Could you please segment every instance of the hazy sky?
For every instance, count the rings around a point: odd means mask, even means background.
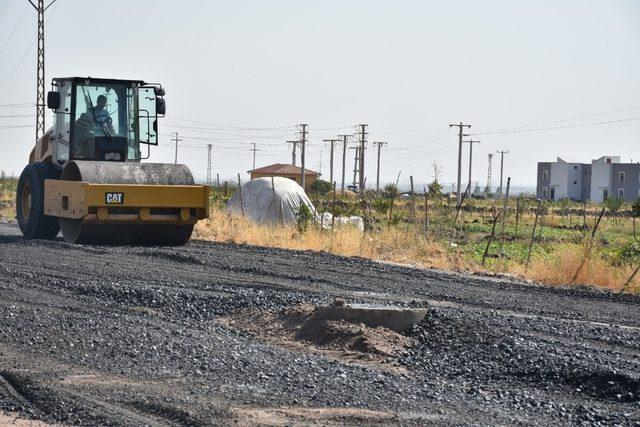
[[[206,174],[206,143],[213,144],[213,173],[227,179],[252,168],[250,143],[257,143],[257,166],[290,161],[290,145],[284,141],[295,138],[296,124],[309,123],[307,165],[328,177],[329,149],[322,139],[354,131],[354,124],[369,123],[370,141],[388,141],[382,152],[382,182],[391,182],[402,170],[401,183],[413,175],[420,184],[431,177],[433,161],[442,165],[443,181],[452,182],[456,176],[457,138],[447,124],[461,121],[472,124],[471,133],[483,143],[474,146],[473,180],[486,185],[487,153],[506,148],[505,175],[511,176],[515,185],[534,185],[537,161],[553,161],[557,155],[568,155],[583,161],[606,155],[621,155],[625,161],[640,159],[640,0],[489,1],[257,1],[59,0],[46,12],[46,81],[55,76],[89,75],[160,82],[166,87],[167,117],[160,122],[160,146],[152,150],[152,162],[174,162],[170,134],[178,130],[185,142],[178,155],[200,179]],[[19,175],[33,144],[35,107],[6,105],[35,103],[35,54],[36,13],[26,0],[0,0],[0,169]],[[375,152],[371,144],[366,154],[368,184],[375,183]],[[468,148],[465,144],[463,177],[466,182]],[[353,153],[350,149],[347,177],[352,177]],[[336,177],[340,175],[341,154],[336,153]],[[500,163],[495,162],[493,183],[497,184]],[[503,133],[485,133],[509,128]]]

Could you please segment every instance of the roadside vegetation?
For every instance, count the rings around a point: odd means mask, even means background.
[[[15,218],[15,194],[17,186],[17,178],[7,175],[4,171],[0,171],[0,220],[6,220]]]
[[[611,199],[602,204],[583,204],[565,200],[541,203],[530,196],[522,195],[508,200],[503,223],[504,198],[476,197],[465,199],[460,210],[456,209],[456,199],[441,193],[441,187],[435,183],[426,190],[427,194],[401,194],[394,185],[387,186],[378,194],[368,190],[362,199],[353,193],[337,194],[334,202],[330,186],[311,193],[310,197],[320,213],[329,212],[338,216],[360,216],[364,218],[366,231],[362,233],[354,228],[323,229],[317,224],[298,224],[294,227],[260,225],[240,216],[229,216],[223,208],[230,194],[213,188],[211,216],[196,227],[196,237],[209,240],[303,250],[324,251],[347,256],[358,256],[418,266],[517,276],[552,285],[588,284],[625,292],[640,293],[640,275],[636,270],[640,264],[640,243],[637,238],[636,222],[640,214],[640,202],[630,204]],[[309,214],[303,211],[300,216],[303,223],[309,222]]]

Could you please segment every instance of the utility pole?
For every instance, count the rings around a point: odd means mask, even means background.
[[[342,166],[341,188],[342,194],[344,194],[345,187],[345,183],[346,161],[346,152],[348,144],[348,139],[349,135],[341,135],[343,142]]]
[[[44,135],[45,131],[45,50],[44,19],[44,12],[57,0],[52,0],[45,8],[44,4],[44,0],[37,0],[37,7],[32,0],[28,1],[36,10],[38,15],[37,32],[37,41],[38,45],[37,56],[37,83],[36,108],[37,112],[36,117],[36,142]]]
[[[253,152],[253,171],[256,167],[256,152],[261,150],[256,148],[256,143],[251,143],[252,147],[251,149],[249,150]]]
[[[212,144],[207,144],[208,155],[207,166],[207,186],[211,186],[211,177],[212,159],[211,154],[212,148]]]
[[[376,141],[378,142],[373,142],[373,144],[378,146],[377,153],[377,163],[376,184],[376,193],[379,193],[380,170],[380,158],[381,148],[382,146],[387,144],[387,142],[383,141]]]
[[[461,122],[458,124],[452,124],[448,125],[453,128],[454,126],[459,128],[458,166],[457,181],[457,205],[460,206],[461,202],[461,189],[462,167],[462,149],[463,137],[468,136],[468,135],[463,133],[463,128],[470,128],[472,125],[466,125]]]
[[[178,143],[183,141],[183,139],[180,139],[179,136],[178,132],[174,132],[174,137],[171,141],[175,142],[175,153],[174,164],[177,164],[178,152]]]
[[[503,188],[503,176],[504,158],[504,154],[508,154],[510,152],[508,151],[501,150],[501,151],[496,152],[501,155],[500,172],[500,184],[499,188],[497,192],[497,196],[502,196]]]
[[[360,148],[361,147],[357,146],[355,147],[351,147],[349,148],[355,150],[354,162],[353,177],[353,182],[352,184],[354,189],[355,189],[357,182],[359,174],[359,156]]]
[[[333,185],[334,167],[334,144],[341,141],[341,139],[335,139],[329,138],[331,139],[324,139],[323,142],[327,142],[330,143],[330,178],[329,182]]]
[[[293,144],[292,153],[292,165],[295,166],[296,166],[296,162],[297,152],[296,151],[297,145],[301,142],[297,140],[290,140],[292,141],[287,141],[285,142]]]
[[[360,195],[362,196],[364,192],[365,180],[365,155],[364,157],[366,146],[366,136],[369,132],[366,132],[367,124],[360,124],[360,139],[359,162],[359,183],[358,183]]]
[[[468,140],[470,141],[465,141],[463,142],[468,143],[470,148],[469,153],[469,171],[468,186],[469,192],[468,197],[470,197],[472,193],[471,185],[472,183],[472,162],[473,144],[477,143],[481,143],[481,141],[480,141]]]
[[[301,141],[300,139],[301,147],[301,183],[302,189],[306,191],[305,166],[305,149],[307,138],[308,131],[307,130],[308,124],[301,124]]]
[[[488,167],[487,180],[487,184],[484,191],[485,195],[489,195],[491,193],[492,185],[492,165],[493,153],[488,153]]]

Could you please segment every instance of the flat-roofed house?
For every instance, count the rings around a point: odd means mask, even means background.
[[[576,201],[590,200],[596,202],[601,202],[611,196],[627,201],[633,201],[640,197],[640,163],[621,163],[621,156],[604,156],[589,163],[569,162],[559,157],[556,162],[539,162],[537,176],[537,197],[546,200],[558,200],[564,198],[569,198]]]

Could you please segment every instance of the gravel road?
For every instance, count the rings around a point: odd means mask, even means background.
[[[61,241],[24,241],[13,224],[0,224],[0,410],[51,423],[98,425],[306,424],[315,422],[328,424],[503,425],[640,425],[640,298],[584,288],[552,288],[502,279],[409,268],[329,255],[194,241],[182,248],[73,246]],[[417,343],[393,362],[400,369],[388,370],[343,363],[320,355],[273,346],[216,320],[242,309],[279,309],[305,303],[327,303],[338,297],[354,302],[430,303],[430,316],[407,333]]]

